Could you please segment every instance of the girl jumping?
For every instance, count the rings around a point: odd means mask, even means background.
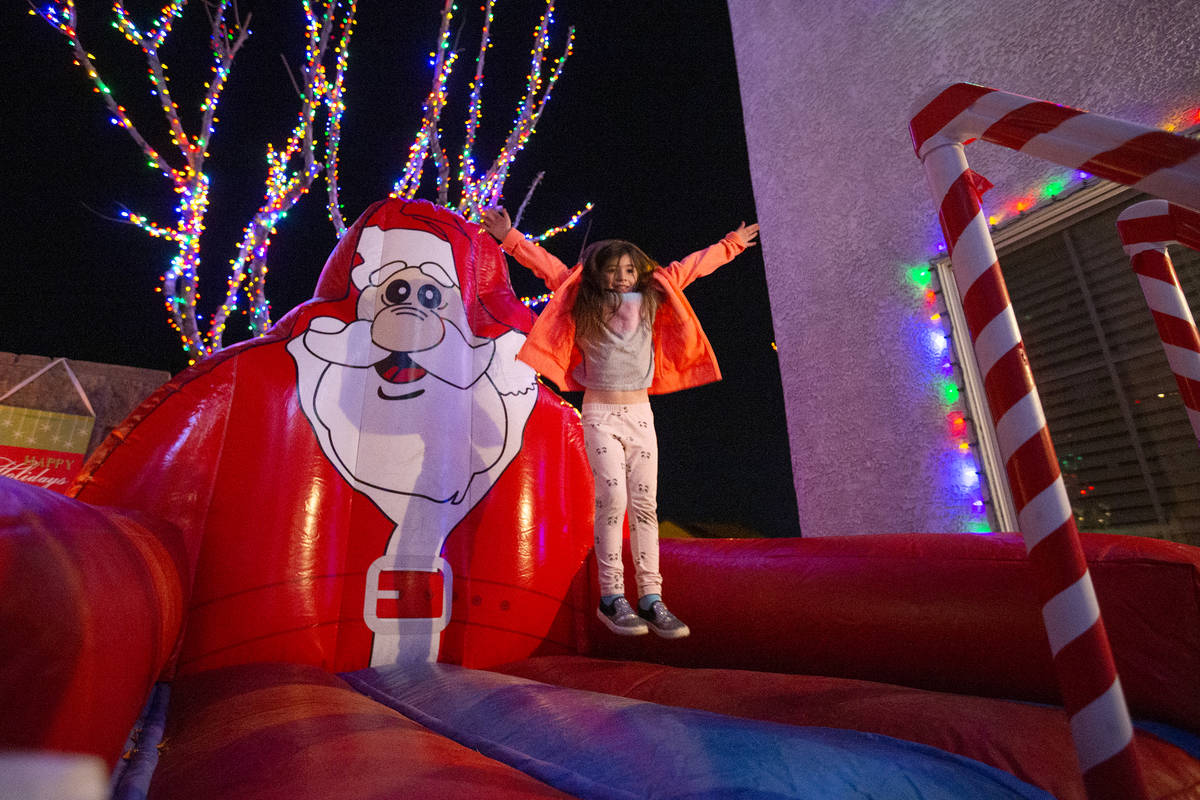
[[[505,208],[484,210],[482,224],[508,254],[543,280],[554,295],[534,324],[518,357],[564,390],[583,391],[582,419],[584,438],[595,487],[595,544],[601,596],[597,616],[614,634],[641,635],[651,630],[666,639],[688,636],[689,627],[671,613],[662,601],[656,497],[658,449],[648,395],[672,392],[719,380],[721,376],[712,348],[682,290],[693,281],[716,270],[756,242],[759,225],[743,223],[716,244],[662,268],[631,242],[616,240],[599,241],[586,247],[580,263],[571,269],[513,228]],[[625,598],[622,555],[622,523],[627,510],[639,600],[636,613]]]

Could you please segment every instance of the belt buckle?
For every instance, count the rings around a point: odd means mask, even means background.
[[[448,625],[451,615],[452,585],[452,571],[449,564],[441,557],[415,554],[397,553],[385,555],[375,560],[367,570],[364,606],[364,620],[369,628],[377,634],[422,634],[439,633]],[[417,572],[441,574],[443,578],[443,599],[441,617],[379,617],[377,611],[379,599],[397,599],[401,596],[399,590],[379,588],[380,577],[385,572]]]

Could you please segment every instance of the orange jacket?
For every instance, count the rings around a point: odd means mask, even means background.
[[[731,232],[718,243],[654,271],[653,277],[662,297],[653,326],[654,374],[649,393],[663,394],[720,380],[721,375],[713,349],[683,291],[687,285],[730,261],[746,248],[739,237]],[[514,227],[501,243],[503,249],[545,282],[554,295],[536,321],[517,357],[565,390],[584,390],[570,375],[583,356],[575,342],[575,326],[571,313],[582,271],[580,263],[568,269],[560,260],[527,239]]]

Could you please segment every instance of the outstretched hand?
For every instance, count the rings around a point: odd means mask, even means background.
[[[512,225],[508,212],[502,207],[493,207],[483,210],[481,217],[481,225],[490,235],[498,241],[502,241],[511,229]]]
[[[734,232],[745,247],[755,246],[759,231],[759,226],[756,222],[748,225],[743,221]]]

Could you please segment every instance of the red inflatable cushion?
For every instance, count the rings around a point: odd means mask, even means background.
[[[746,669],[863,679],[939,691],[1058,703],[1059,695],[1032,571],[1019,535],[882,534],[856,536],[762,540],[663,540],[661,554],[665,598],[672,610],[691,626],[692,636],[665,646],[654,637],[613,637],[593,617],[589,622],[590,655],[685,666]],[[1081,534],[1082,543],[1126,698],[1134,715],[1200,732],[1200,548],[1131,536]]]
[[[81,503],[53,492],[0,478],[0,709],[0,747],[72,751],[98,755],[114,766],[152,686],[167,666],[179,640],[188,583],[185,552],[178,530],[163,523]]]
[[[565,798],[564,794],[519,771],[432,732],[391,709],[355,691],[343,680],[310,665],[270,663],[230,666],[180,678],[172,684],[171,708],[157,768],[149,792],[149,800],[204,800],[235,797],[241,800],[302,800],[306,798],[449,798],[503,800],[510,798]]]

